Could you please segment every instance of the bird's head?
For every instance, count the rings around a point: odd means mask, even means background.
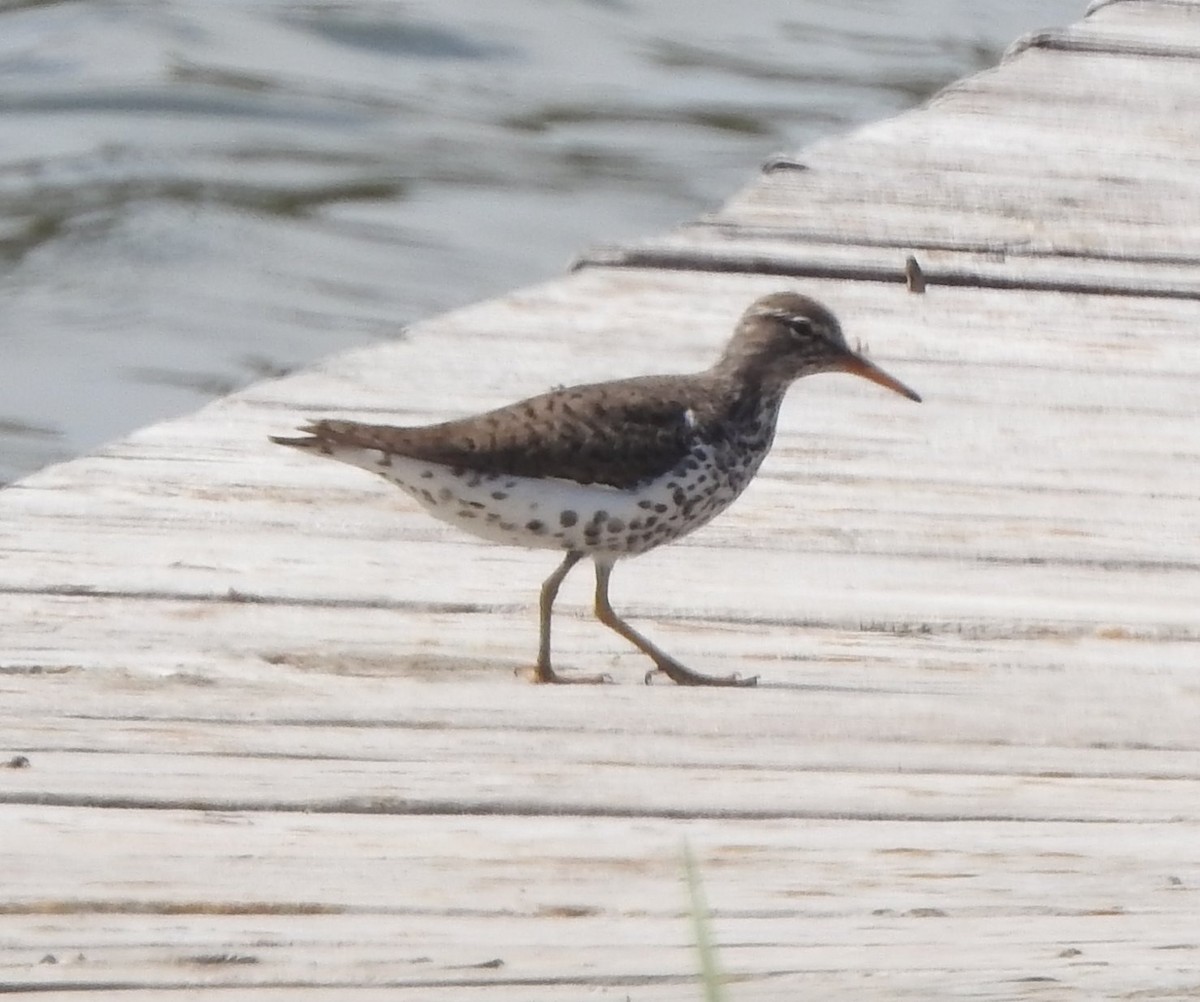
[[[848,346],[837,318],[819,302],[798,293],[780,292],[758,298],[743,314],[718,367],[760,381],[765,386],[784,388],[797,378],[821,372],[844,371],[863,377],[918,402],[919,395]]]

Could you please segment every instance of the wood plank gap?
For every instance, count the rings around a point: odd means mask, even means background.
[[[133,715],[90,717],[74,715],[70,719],[133,723],[218,725],[229,732],[241,728],[255,730],[266,727],[300,727],[363,730],[383,730],[405,735],[433,731],[475,736],[496,736],[502,732],[493,725],[451,723],[434,725],[394,719],[361,720],[269,719],[262,716],[244,720],[190,717],[153,717]],[[193,760],[200,762],[258,760],[287,763],[326,763],[335,764],[392,763],[393,759],[384,755],[247,751],[230,752],[137,750],[119,752],[122,757]],[[902,770],[905,777],[1013,778],[1035,780],[1088,780],[1113,778],[1112,772],[1054,768],[961,766],[953,762],[936,766],[905,763]],[[851,776],[879,776],[882,770],[875,764],[840,764],[835,767],[823,762],[790,762],[786,767],[787,774],[836,774]],[[1118,778],[1162,782],[1200,780],[1200,771],[1178,772],[1143,770],[1123,774]],[[504,727],[504,735],[550,736],[579,731],[576,723],[559,727],[533,726],[521,723]],[[93,756],[106,753],[87,747],[26,746],[21,746],[28,755]],[[719,772],[746,772],[760,769],[759,765],[746,761],[704,762],[703,769]],[[1193,749],[1175,744],[1138,742],[1137,752],[1175,754],[1183,751],[1190,754]],[[947,748],[978,748],[979,742],[969,738],[945,741]],[[0,915],[6,914],[4,902],[0,902]],[[879,745],[895,744],[881,739]],[[40,802],[23,806],[46,806]]]
[[[197,990],[236,992],[238,998],[248,991],[275,990],[363,990],[363,980],[264,979],[250,983],[212,984],[207,981],[151,981],[87,980],[52,982],[0,982],[0,994],[79,992],[151,992]],[[372,979],[368,986],[373,990],[509,988],[562,987],[575,989],[618,988],[695,984],[696,975],[689,973],[684,975],[662,974],[599,975],[595,974],[524,978],[485,977],[422,979]],[[755,979],[794,976],[811,972],[797,969],[754,972]]]
[[[0,586],[0,594],[144,600],[151,601],[262,605],[290,607],[309,607],[339,609],[370,609],[414,612],[431,615],[456,615],[516,613],[526,608],[526,603],[410,602],[385,599],[287,596],[278,596],[244,592],[231,588],[221,592],[183,591],[176,592],[130,589],[107,589],[84,585],[64,585],[48,587]]]
[[[716,254],[703,251],[692,252],[652,248],[641,249],[600,248],[582,256],[570,265],[572,273],[591,267],[726,273],[897,284],[907,284],[903,261],[895,267],[853,266],[802,261],[787,262],[770,255]],[[1200,301],[1200,290],[1165,287],[1124,286],[1085,281],[1007,278],[949,269],[928,269],[923,272],[928,287],[938,286],[1090,295],[1095,296]]]
[[[200,797],[171,800],[149,797],[103,796],[44,793],[0,793],[0,805],[80,808],[106,810],[182,811],[257,814],[369,815],[420,817],[556,818],[684,821],[804,821],[932,823],[1131,825],[1170,823],[1171,819],[1130,817],[1119,814],[1029,814],[977,811],[946,813],[861,810],[836,811],[758,808],[724,808],[705,810],[666,807],[638,809],[631,806],[543,802],[406,799],[387,797],[352,797],[332,800],[290,801],[241,800]]]
[[[1190,46],[1158,45],[1085,30],[1061,29],[1055,28],[1032,32],[1016,40],[1006,51],[1001,60],[1002,65],[1030,49],[1087,55],[1110,55],[1170,59],[1200,60],[1200,49]]]

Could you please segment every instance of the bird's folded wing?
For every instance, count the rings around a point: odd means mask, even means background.
[[[557,390],[473,417],[423,427],[407,428],[339,421],[320,421],[304,429],[313,437],[312,446],[339,445],[371,449],[448,466],[511,476],[550,478],[628,489],[668,472],[687,456],[696,442],[695,423],[671,377],[654,377]]]

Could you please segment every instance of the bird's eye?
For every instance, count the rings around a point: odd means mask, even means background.
[[[790,316],[783,321],[785,325],[793,335],[805,338],[811,337],[813,333],[813,324],[810,318],[801,316]]]

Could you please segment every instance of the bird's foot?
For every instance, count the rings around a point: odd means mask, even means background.
[[[527,669],[517,669],[516,673],[524,676],[529,681],[535,684],[581,684],[590,685],[613,684],[613,678],[606,673],[591,675],[563,675],[556,673],[549,664],[539,664]]]
[[[656,675],[665,675],[672,681],[679,685],[688,686],[746,687],[757,686],[758,676],[744,677],[737,673],[727,676],[712,676],[692,671],[673,659],[656,660],[656,667],[645,674],[644,683],[649,686]]]

